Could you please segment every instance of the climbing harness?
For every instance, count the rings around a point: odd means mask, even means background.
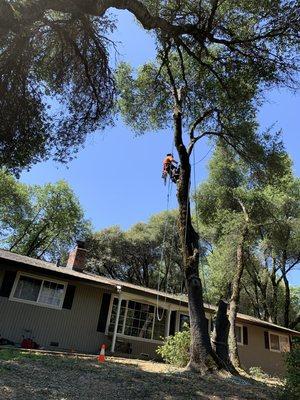
[[[176,184],[178,180],[180,175],[180,166],[177,166],[177,167],[172,164],[173,161],[174,163],[173,155],[172,157],[170,152],[164,160],[164,164],[163,167],[162,178],[164,179],[164,183],[166,187],[167,179],[168,175],[169,176],[171,181]]]

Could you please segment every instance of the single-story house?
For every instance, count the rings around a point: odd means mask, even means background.
[[[133,355],[153,358],[157,356],[155,349],[162,343],[162,339],[182,329],[183,323],[188,321],[188,305],[185,298],[169,294],[132,284],[111,279],[93,274],[84,270],[85,251],[81,242],[71,253],[66,268],[50,263],[0,249],[0,336],[16,343],[21,343],[22,339],[30,337],[44,349],[63,350],[97,354],[101,344],[105,343],[111,352],[128,353]],[[244,314],[238,314],[236,327],[241,363],[246,369],[252,366],[259,366],[270,374],[279,375],[284,372],[283,354],[290,350],[292,337],[300,337],[300,333]],[[206,303],[205,308],[209,329],[217,308]]]

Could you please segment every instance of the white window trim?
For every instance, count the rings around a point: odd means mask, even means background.
[[[23,271],[18,271],[9,297],[10,302],[11,301],[18,302],[37,306],[59,310],[61,310],[63,306],[65,296],[68,283],[66,282],[42,276],[21,272]],[[37,279],[41,281],[43,281],[42,282],[38,296],[37,301],[34,301],[22,299],[14,297],[15,291],[18,283],[21,276],[29,277]],[[52,282],[55,283],[60,284],[64,286],[64,290],[61,303],[60,306],[57,306],[49,304],[42,303],[38,301],[40,296],[44,281]]]
[[[280,348],[280,337],[284,337],[288,339],[289,349],[289,353],[291,349],[290,348],[289,336],[288,335],[280,334],[277,332],[272,331],[268,331],[269,343],[269,350],[273,352],[280,353],[284,353]],[[270,336],[271,334],[279,337],[279,350],[271,348],[271,340]]]
[[[124,298],[122,297],[121,301],[125,300],[126,302],[126,307],[122,329],[122,333],[117,333],[116,337],[121,338],[139,341],[144,342],[159,344],[163,344],[163,341],[159,340],[144,338],[137,337],[135,336],[125,335],[124,332],[125,328],[125,324],[128,308],[128,302],[131,301],[154,306],[154,310],[155,316],[153,326],[154,328],[156,317],[156,305],[155,305],[150,302],[145,301],[141,299],[135,299],[137,298],[132,299],[128,297]],[[119,297],[112,294],[111,298],[108,315],[105,332],[105,335],[109,336],[113,334],[112,332],[109,332],[110,321],[111,319],[114,299]],[[167,313],[169,309],[164,309],[164,312]],[[164,307],[159,307],[162,308]]]
[[[238,342],[236,343],[240,346],[244,346],[244,342],[243,331],[243,325],[241,324],[235,324],[235,327],[240,327],[241,329],[241,342],[236,341]]]

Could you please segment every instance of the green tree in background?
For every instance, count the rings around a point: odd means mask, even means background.
[[[280,285],[284,284],[284,291],[285,295],[284,302],[284,314],[281,323],[288,328],[293,321],[290,321],[290,313],[291,297],[288,279],[288,273],[299,266],[300,258],[300,182],[299,178],[295,178],[290,167],[288,173],[274,185],[268,185],[265,189],[264,194],[267,204],[269,215],[268,223],[264,225],[260,231],[261,238],[259,245],[261,257],[264,261],[265,268],[269,271],[272,288],[272,301],[270,305],[270,316],[272,321],[278,323],[278,294]]]
[[[218,297],[224,297],[229,300],[230,309],[229,314],[230,327],[229,336],[230,357],[234,365],[239,365],[237,346],[234,327],[241,294],[243,290],[244,312],[253,313],[245,305],[248,296],[254,308],[255,316],[278,323],[279,313],[283,317],[279,322],[289,327],[289,315],[294,313],[292,327],[297,319],[294,312],[299,310],[296,304],[291,307],[290,289],[287,274],[299,264],[299,198],[298,181],[292,174],[290,161],[284,152],[281,157],[282,164],[280,170],[272,169],[269,174],[264,173],[263,180],[255,170],[253,174],[248,165],[231,150],[219,144],[210,163],[209,177],[198,189],[196,195],[196,211],[201,222],[201,233],[212,245],[212,250],[207,259],[209,267],[209,280],[211,293],[217,303]]]
[[[180,293],[185,290],[183,277],[181,267],[181,259],[179,245],[179,240],[177,226],[177,212],[164,212],[151,217],[148,223],[140,223],[136,224],[130,229],[126,231],[122,231],[119,226],[114,226],[95,233],[88,239],[88,269],[96,273],[115,279],[119,279],[146,287],[157,289],[159,284],[160,290],[164,290],[175,293]]]
[[[20,183],[14,178],[1,170],[0,175],[1,186],[0,217],[0,224],[1,230],[0,235],[2,246],[12,251],[29,256],[55,261],[59,259],[68,252],[70,248],[78,238],[86,236],[90,229],[89,223],[84,219],[84,215],[78,200],[69,186],[66,182],[60,181],[55,184],[47,184],[43,186],[31,186]]]
[[[214,249],[210,258],[211,262],[217,264],[215,271],[223,271],[227,276],[226,280],[222,282],[223,288],[218,295],[226,295],[226,290],[230,298],[229,303],[229,320],[230,324],[229,335],[229,348],[231,361],[235,367],[240,366],[235,329],[235,325],[242,286],[242,278],[250,248],[256,240],[257,224],[261,224],[267,217],[264,209],[265,205],[256,171],[252,171],[249,167],[233,150],[219,143],[211,160],[208,180],[199,187],[196,196],[196,211],[206,233],[214,245]],[[280,171],[272,170],[273,175]]]

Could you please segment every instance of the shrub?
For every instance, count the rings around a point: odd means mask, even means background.
[[[268,378],[268,374],[265,373],[262,369],[262,368],[258,366],[254,366],[254,367],[249,368],[249,374],[254,377],[260,379],[264,379]]]
[[[163,345],[159,347],[156,351],[163,359],[166,362],[173,365],[181,367],[184,367],[188,364],[189,358],[190,334],[191,333],[187,325],[184,330],[180,332],[177,332],[174,336],[170,336],[166,338]]]
[[[284,393],[284,398],[291,400],[300,400],[300,345],[298,345],[286,356],[286,383]]]

